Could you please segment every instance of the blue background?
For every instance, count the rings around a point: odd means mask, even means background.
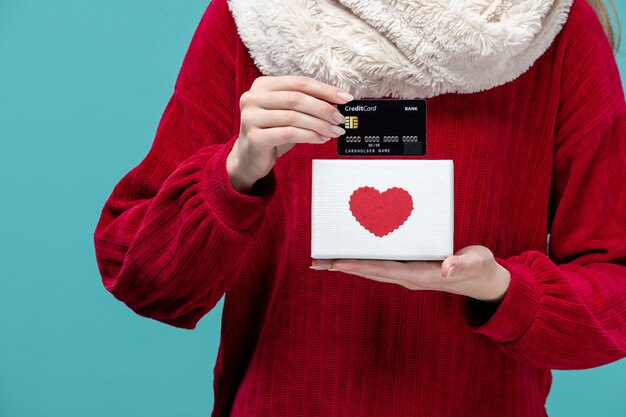
[[[121,0],[85,1],[0,0],[0,319],[0,417],[208,416],[213,404],[212,374],[219,338],[221,304],[202,320],[194,332],[186,331],[137,316],[104,290],[96,267],[92,236],[103,204],[119,179],[143,159],[150,146],[159,120],[172,89],[189,42],[208,1]],[[626,360],[587,371],[557,372],[547,406],[551,417],[626,416]],[[621,20],[626,22],[626,3],[619,0]],[[626,70],[626,59],[623,54],[617,56],[623,75]]]

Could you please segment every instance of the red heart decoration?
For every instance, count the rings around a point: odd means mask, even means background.
[[[389,188],[381,194],[376,188],[365,186],[357,189],[352,193],[349,202],[350,209],[354,217],[364,228],[378,237],[382,237],[392,232],[400,227],[409,217],[413,210],[413,201],[410,193],[403,189],[397,187]]]

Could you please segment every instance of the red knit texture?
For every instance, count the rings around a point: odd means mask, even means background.
[[[239,130],[239,98],[260,74],[239,37],[225,0],[213,0],[199,23],[148,155],[117,184],[105,205],[94,235],[97,260],[105,287],[138,314],[189,330],[225,295],[220,346],[214,373],[214,416],[543,416],[551,381],[550,369],[581,369],[605,364],[626,356],[626,105],[616,62],[596,15],[583,0],[575,0],[566,25],[545,54],[522,76],[502,86],[475,94],[447,94],[428,99],[428,154],[420,159],[454,159],[455,219],[454,251],[469,245],[485,245],[511,273],[511,285],[503,302],[495,307],[461,296],[431,291],[418,291],[336,272],[310,270],[310,223],[311,159],[338,158],[334,140],[322,145],[299,145],[279,159],[272,173],[257,184],[254,195],[242,195],[231,187],[224,163]]]

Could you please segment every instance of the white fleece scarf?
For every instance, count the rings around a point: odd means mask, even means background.
[[[573,0],[227,0],[240,36],[257,66],[264,75],[305,75],[350,91],[356,98],[369,97],[419,98],[430,97],[449,92],[470,93],[488,89],[513,80],[525,72],[548,48],[566,21]]]

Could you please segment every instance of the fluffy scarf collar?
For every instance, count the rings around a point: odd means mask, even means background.
[[[573,0],[227,0],[241,37],[256,65],[264,75],[305,75],[350,91],[356,98],[371,97],[417,98],[430,97],[449,92],[470,93],[488,89],[513,80],[525,72],[548,48],[566,21]]]

